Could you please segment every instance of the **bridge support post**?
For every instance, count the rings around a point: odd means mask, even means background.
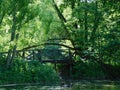
[[[25,51],[23,49],[22,56],[25,60]]]
[[[68,68],[70,68],[69,72],[70,76],[70,79],[72,79],[72,63],[70,59],[70,67]]]
[[[72,57],[70,49],[69,50],[69,73],[70,77],[69,75],[70,79],[72,79]]]
[[[36,51],[32,50],[33,58],[32,56],[33,60],[35,60],[35,52]]]
[[[57,62],[55,60],[54,67],[57,72]]]

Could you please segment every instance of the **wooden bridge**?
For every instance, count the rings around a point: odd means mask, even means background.
[[[27,60],[37,60],[41,62],[42,63],[71,63],[72,59],[72,54],[70,50],[68,49],[32,49],[34,50],[17,51],[16,53],[16,57],[18,58],[20,58],[18,57],[23,58]]]
[[[73,62],[72,53],[70,49],[34,49],[30,50],[20,50],[16,51],[16,53],[15,57],[17,58],[21,58],[29,61],[30,60],[37,60],[42,63],[56,63],[54,64],[61,63],[61,64],[64,63],[69,64]],[[6,56],[7,54],[7,52],[0,52],[0,56]]]
[[[70,50],[71,49],[35,49],[33,50],[20,51],[19,50],[16,54],[17,59],[18,57],[23,58],[27,60],[37,60],[41,62],[42,63],[50,63],[54,64],[54,68],[57,72],[57,64],[62,64],[66,66],[66,64],[68,68],[65,69],[68,69],[69,77],[71,77],[72,67],[73,59],[72,58],[72,54]]]
[[[37,60],[42,63],[50,63],[54,64],[54,68],[57,72],[57,64],[62,64],[64,68],[64,70],[67,70],[68,75],[67,76],[68,77],[72,77],[72,72],[71,74],[72,70],[72,65],[73,61],[72,57],[72,53],[70,49],[34,49],[30,50],[26,50],[16,51],[16,53],[15,57],[17,58],[21,58],[29,61],[36,60]],[[7,55],[7,52],[3,52],[5,53],[0,53],[0,56]],[[62,77],[67,75],[61,74],[61,77],[63,78],[65,77]],[[59,71],[61,72],[65,72],[67,71]]]

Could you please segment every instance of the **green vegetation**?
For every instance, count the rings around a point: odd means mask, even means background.
[[[74,78],[82,78],[105,79],[120,79],[120,69],[119,71],[120,63],[120,0],[0,0],[0,56],[5,58],[0,58],[0,66],[1,64],[0,73],[0,80],[1,84],[4,83],[8,83],[11,79],[11,83],[28,82],[34,82],[36,83],[40,81],[40,83],[44,82],[48,83],[49,79],[53,80],[51,76],[57,77],[53,70],[48,68],[50,67],[42,64],[34,65],[36,63],[33,61],[27,62],[24,58],[20,59],[20,56],[24,56],[23,51],[29,50],[40,49],[50,49],[48,48],[55,49],[69,49],[73,62],[71,66],[73,66],[73,75],[75,72]],[[51,59],[55,59],[61,55],[66,59],[67,57],[67,53],[59,53],[59,55],[53,55],[52,51],[46,53]],[[51,72],[50,77],[46,77],[48,70],[50,74]],[[68,70],[69,65],[64,68],[69,74]],[[25,75],[26,75],[22,80],[21,78]],[[35,74],[34,78],[30,78]],[[18,53],[20,50],[22,53]],[[44,78],[37,77],[39,76]],[[40,55],[37,57],[41,57]],[[16,59],[17,56],[17,61]],[[18,55],[19,54],[19,58]]]
[[[39,83],[41,85],[55,85],[59,84],[60,80],[59,76],[58,75],[52,67],[48,65],[43,65],[37,61],[26,61],[22,59],[16,59],[15,58],[14,63],[11,68],[7,69],[5,65],[4,66],[5,60],[3,59],[1,59],[0,68],[0,84],[20,84],[24,83],[22,84],[27,83]]]
[[[73,77],[77,79],[105,79],[106,75],[106,73],[104,73],[101,66],[96,62],[86,61],[87,62],[80,61],[78,62],[74,65],[74,72]]]

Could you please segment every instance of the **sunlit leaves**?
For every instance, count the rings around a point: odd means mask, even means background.
[[[119,26],[120,20],[120,13],[118,10],[119,3],[113,4],[115,3],[110,3],[110,5],[108,4],[110,2],[103,0],[96,0],[93,2],[89,2],[85,3],[85,0],[54,0],[56,4],[60,10],[60,12],[64,17],[66,20],[65,22],[61,20],[60,21],[59,14],[58,16],[54,7],[53,8],[53,4],[52,0],[1,0],[0,5],[0,34],[0,50],[6,51],[12,46],[16,44],[18,45],[17,49],[21,49],[24,47],[31,45],[40,44],[44,42],[48,39],[59,38],[67,38],[71,39],[74,43],[75,45],[73,46],[84,48],[82,47],[91,48],[91,46],[87,46],[86,43],[92,45],[93,43],[89,40],[88,41],[90,42],[85,42],[85,30],[87,29],[88,33],[88,40],[92,36],[92,32],[93,32],[95,39],[94,38],[95,45],[94,49],[97,49],[94,51],[98,51],[99,42],[102,46],[109,46],[110,42],[115,40],[119,42],[120,40],[119,36],[120,24]],[[16,21],[15,20],[16,32],[14,33],[19,34],[19,39],[17,40],[15,39],[11,44],[10,39],[12,27],[14,23],[13,17],[13,13],[15,13]],[[109,6],[111,5],[113,6],[111,7]],[[85,28],[85,24],[86,26],[87,28]]]

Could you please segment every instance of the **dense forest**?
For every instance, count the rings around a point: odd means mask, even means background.
[[[54,81],[53,83],[59,82],[59,77],[57,69],[57,73],[53,68],[53,65],[46,65],[42,64],[37,61],[33,60],[27,61],[23,58],[18,58],[16,54],[18,51],[22,51],[30,49],[39,48],[48,48],[59,49],[65,47],[71,51],[73,61],[72,66],[72,79],[120,79],[120,0],[0,0],[0,84],[9,83],[33,83],[31,82],[47,83],[47,85],[50,81]],[[65,65],[58,65],[58,69],[61,69]],[[53,45],[52,47],[45,45]],[[67,70],[62,72],[68,72]],[[52,52],[50,54],[52,57]]]

